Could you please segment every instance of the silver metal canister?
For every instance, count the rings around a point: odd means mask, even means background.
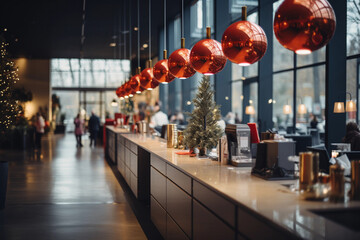
[[[301,152],[300,155],[300,172],[299,176],[300,186],[300,190],[305,190],[309,187],[317,183],[318,179],[319,167],[319,155],[318,153],[308,152]]]
[[[176,146],[177,139],[175,138],[177,138],[177,134],[174,133],[177,131],[177,127],[176,124],[167,124],[167,147],[170,148],[174,148],[174,146]]]
[[[149,128],[148,123],[146,121],[142,120],[141,122],[140,120],[139,127],[139,132],[142,133],[147,133]]]

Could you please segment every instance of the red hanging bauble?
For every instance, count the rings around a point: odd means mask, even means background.
[[[165,49],[164,52],[164,59],[157,62],[153,68],[153,73],[154,77],[157,81],[161,83],[166,84],[174,80],[175,78],[169,71],[168,64],[167,53]]]
[[[274,21],[274,32],[276,37],[280,43],[282,45],[286,48],[293,51],[298,54],[308,54],[326,45],[330,40],[334,34],[336,23],[336,19],[335,14],[330,4],[325,0],[285,0],[276,11]]]
[[[267,47],[267,40],[266,35],[262,28],[257,24],[246,21],[246,7],[242,7],[242,21],[239,21],[232,24],[226,29],[223,35],[221,43],[222,43],[222,48],[225,55],[229,60],[241,66],[247,66],[256,62],[260,60],[264,55],[266,51]]]
[[[119,87],[115,90],[117,91],[115,92],[118,98],[122,97],[121,96],[121,87]]]
[[[181,40],[181,48],[173,52],[170,56],[168,60],[168,67],[171,74],[176,77],[180,79],[185,79],[190,77],[194,75],[196,71],[195,70],[191,65],[190,62],[190,50],[185,48],[185,40],[183,37]]]
[[[125,92],[125,97],[129,97],[131,94],[132,90],[130,85],[129,82],[126,82],[124,86]]]
[[[192,66],[196,71],[205,75],[212,75],[217,73],[221,71],[225,66],[226,62],[226,58],[222,50],[221,45],[217,40],[210,39],[211,33],[211,29],[207,26],[207,39],[201,40],[195,44],[191,50],[190,55],[190,62]]]
[[[140,82],[141,78],[140,74],[137,74],[135,75],[131,78],[129,82],[131,89],[135,91],[135,93],[139,93],[137,94],[141,93],[140,88]]]
[[[152,62],[150,59],[147,63],[148,67],[144,69],[141,73],[141,78],[140,83],[143,88],[147,90],[152,90],[153,88],[151,84],[151,83],[154,78],[153,73]]]
[[[153,78],[151,82],[151,88],[154,89],[159,86],[160,83],[154,78]]]

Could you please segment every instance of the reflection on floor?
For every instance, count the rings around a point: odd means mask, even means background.
[[[0,158],[9,160],[9,178],[6,205],[5,209],[0,211],[0,240],[11,239],[77,239],[147,239],[126,198],[123,190],[103,157],[103,151],[102,147],[90,148],[88,140],[83,141],[84,147],[76,148],[75,136],[70,135],[55,135],[44,138],[42,151],[38,153],[21,151],[0,151]]]

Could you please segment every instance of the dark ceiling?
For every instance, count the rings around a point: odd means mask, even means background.
[[[0,27],[2,31],[6,27],[5,37],[10,44],[9,51],[13,57],[23,57],[36,59],[51,58],[79,58],[81,50],[81,36],[83,0],[8,0],[2,2],[0,13]],[[137,23],[137,0],[86,0],[86,4],[85,39],[83,47],[83,58],[124,58],[123,34],[120,34],[121,38],[121,53],[117,47],[110,47],[109,44],[114,41],[114,36],[119,36],[119,32],[124,30],[123,26],[124,12],[124,2],[125,4],[125,13],[126,25],[125,30],[129,30],[129,15],[130,13],[132,24],[131,30],[132,40],[132,59],[136,59],[137,47],[137,32],[133,30]],[[152,0],[152,56],[157,55],[158,49],[158,32],[163,26],[163,0]],[[141,45],[148,41],[148,10],[149,0],[140,0],[140,27]],[[168,19],[173,18],[180,13],[181,0],[167,0],[167,13]],[[141,60],[148,59],[148,49],[141,50]],[[126,57],[129,58],[129,34],[127,34],[126,45],[127,50]],[[128,7],[131,3],[131,9]]]

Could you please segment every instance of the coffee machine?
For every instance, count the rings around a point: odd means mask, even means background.
[[[251,134],[249,126],[245,124],[227,124],[225,131],[227,137],[228,151],[228,159],[231,164],[235,166],[252,167],[251,140]]]

